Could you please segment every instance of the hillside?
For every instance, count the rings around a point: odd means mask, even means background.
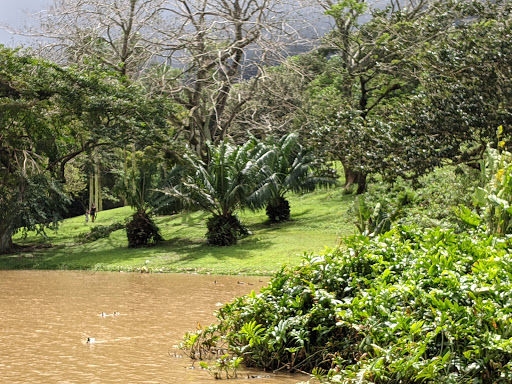
[[[183,213],[171,216],[161,216],[154,218],[165,241],[156,246],[139,249],[128,249],[126,235],[123,229],[111,233],[109,237],[80,245],[77,235],[89,233],[92,227],[101,230],[115,223],[123,223],[132,212],[131,208],[127,207],[100,212],[95,223],[85,223],[85,216],[64,220],[57,231],[46,231],[47,238],[32,232],[23,239],[20,233],[13,240],[23,248],[16,254],[0,255],[0,269],[73,269],[129,271],[150,270],[154,272],[189,272],[227,274],[244,274],[267,275],[279,269],[283,265],[297,265],[303,252],[317,252],[337,244],[340,236],[354,232],[355,228],[346,212],[353,202],[353,196],[343,195],[340,189],[320,191],[300,196],[290,196],[292,221],[276,225],[268,225],[264,211],[254,212],[246,211],[239,214],[241,220],[253,234],[231,247],[213,247],[205,244],[206,220],[209,215],[203,212]]]

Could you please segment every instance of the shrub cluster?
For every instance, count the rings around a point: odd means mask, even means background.
[[[226,246],[237,244],[238,239],[245,237],[249,234],[248,230],[239,220],[235,215],[221,216],[223,215],[214,215],[207,220],[207,224],[208,232],[206,233],[207,243],[211,245]]]
[[[389,232],[375,237],[357,236],[347,240],[345,248],[305,257],[301,267],[279,272],[260,293],[239,298],[218,310],[219,323],[199,332],[203,337],[201,343],[209,348],[222,341],[248,365],[275,370],[284,369],[313,372],[321,379],[336,383],[484,383],[512,382],[512,257],[505,251],[509,245],[507,239],[457,233],[446,229],[418,230],[411,227],[397,227]],[[198,347],[198,333],[186,335],[194,338]]]
[[[121,229],[125,228],[125,225],[121,223],[116,223],[106,226],[102,226],[100,225],[92,227],[89,232],[81,233],[76,236],[76,240],[81,243],[93,242],[100,239],[109,237],[111,233]]]
[[[374,228],[380,228],[382,233],[390,229],[394,223],[420,226],[426,228],[436,227],[453,228],[460,232],[467,230],[467,226],[461,221],[454,207],[462,207],[473,208],[473,197],[472,192],[481,182],[479,172],[475,169],[463,165],[440,167],[414,181],[397,178],[392,184],[384,182],[377,174],[368,186],[368,191],[364,195],[358,196],[355,207],[348,213],[357,219],[356,224],[361,232],[374,233]]]
[[[160,234],[160,231],[147,212],[143,211],[137,211],[132,215],[130,220],[126,223],[126,230],[129,248],[133,248],[145,246],[149,243],[155,243],[163,240]]]

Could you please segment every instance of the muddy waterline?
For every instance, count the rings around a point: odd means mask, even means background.
[[[58,271],[0,271],[0,382],[10,383],[212,383],[213,379],[189,359],[174,348],[186,331],[194,329],[198,323],[204,325],[215,321],[213,314],[217,303],[223,303],[262,287],[269,280],[256,277],[245,277],[167,274],[146,274]],[[243,370],[242,376],[233,383],[294,383],[307,380],[307,376],[272,375],[267,372]],[[87,338],[94,338],[94,343],[86,343]]]

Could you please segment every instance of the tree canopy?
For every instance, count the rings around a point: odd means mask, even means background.
[[[123,143],[138,142],[161,142],[169,132],[168,118],[174,111],[167,101],[148,98],[141,87],[124,83],[115,74],[91,68],[85,72],[74,67],[64,68],[44,60],[36,59],[22,52],[0,47],[0,123],[1,127],[0,158],[1,187],[4,192],[0,200],[4,217],[0,234],[2,238],[1,250],[5,250],[10,244],[11,237],[19,228],[33,229],[38,225],[47,226],[54,225],[65,211],[67,197],[62,192],[62,186],[66,182],[65,173],[66,165],[75,158],[88,155],[96,148],[117,148]]]
[[[289,134],[298,134],[298,144],[315,150],[315,158],[325,162],[335,160],[343,163],[347,191],[354,182],[363,193],[368,174],[380,173],[389,180],[416,177],[444,163],[477,165],[488,143],[497,141],[495,131],[501,125],[504,139],[510,135],[511,3],[506,1],[451,1],[428,0],[392,1],[383,9],[360,0],[340,1],[316,0],[309,5],[323,11],[333,27],[312,50],[278,61],[297,32],[286,12],[286,3],[276,0],[223,2],[145,0],[115,1],[92,0],[64,2],[56,1],[41,31],[61,47],[58,65],[23,52],[1,48],[0,84],[2,137],[0,152],[4,206],[17,206],[9,199],[23,199],[14,193],[26,178],[45,177],[47,193],[62,200],[60,184],[67,192],[86,189],[86,179],[71,186],[77,172],[89,176],[103,174],[115,175],[107,187],[113,192],[117,184],[129,189],[128,175],[137,173],[140,153],[152,155],[147,160],[162,176],[183,159],[188,147],[200,155],[192,161],[206,170],[214,165],[216,150],[227,142],[244,146],[249,133],[260,140],[272,135],[278,140]],[[9,229],[3,229],[3,249],[18,228],[33,228],[36,222],[48,225],[62,215],[60,208],[32,220],[8,218]],[[101,184],[90,182],[89,189],[103,190]],[[84,22],[95,19],[95,28]],[[117,193],[126,200],[128,193]],[[76,18],[75,26],[67,21]]]

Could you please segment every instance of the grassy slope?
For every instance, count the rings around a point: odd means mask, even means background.
[[[205,245],[206,220],[209,215],[203,212],[183,213],[173,216],[157,217],[155,221],[161,230],[165,242],[153,247],[138,249],[128,249],[125,230],[116,231],[108,238],[85,244],[77,244],[75,238],[77,234],[89,231],[91,226],[108,225],[123,220],[133,212],[129,207],[100,212],[96,223],[85,224],[83,216],[65,220],[58,231],[48,233],[49,239],[45,240],[32,233],[25,239],[15,238],[16,243],[28,245],[48,242],[54,246],[49,249],[32,251],[11,255],[0,255],[0,269],[77,269],[122,270],[128,271],[149,268],[154,271],[181,271],[224,274],[268,274],[278,269],[284,264],[291,265],[299,263],[301,255],[305,252],[319,252],[326,246],[337,245],[339,237],[354,232],[354,227],[347,218],[346,212],[354,197],[344,195],[338,190],[319,191],[303,196],[289,196],[293,221],[268,226],[264,210],[255,213],[247,211],[238,215],[253,234],[231,247],[214,247]]]

